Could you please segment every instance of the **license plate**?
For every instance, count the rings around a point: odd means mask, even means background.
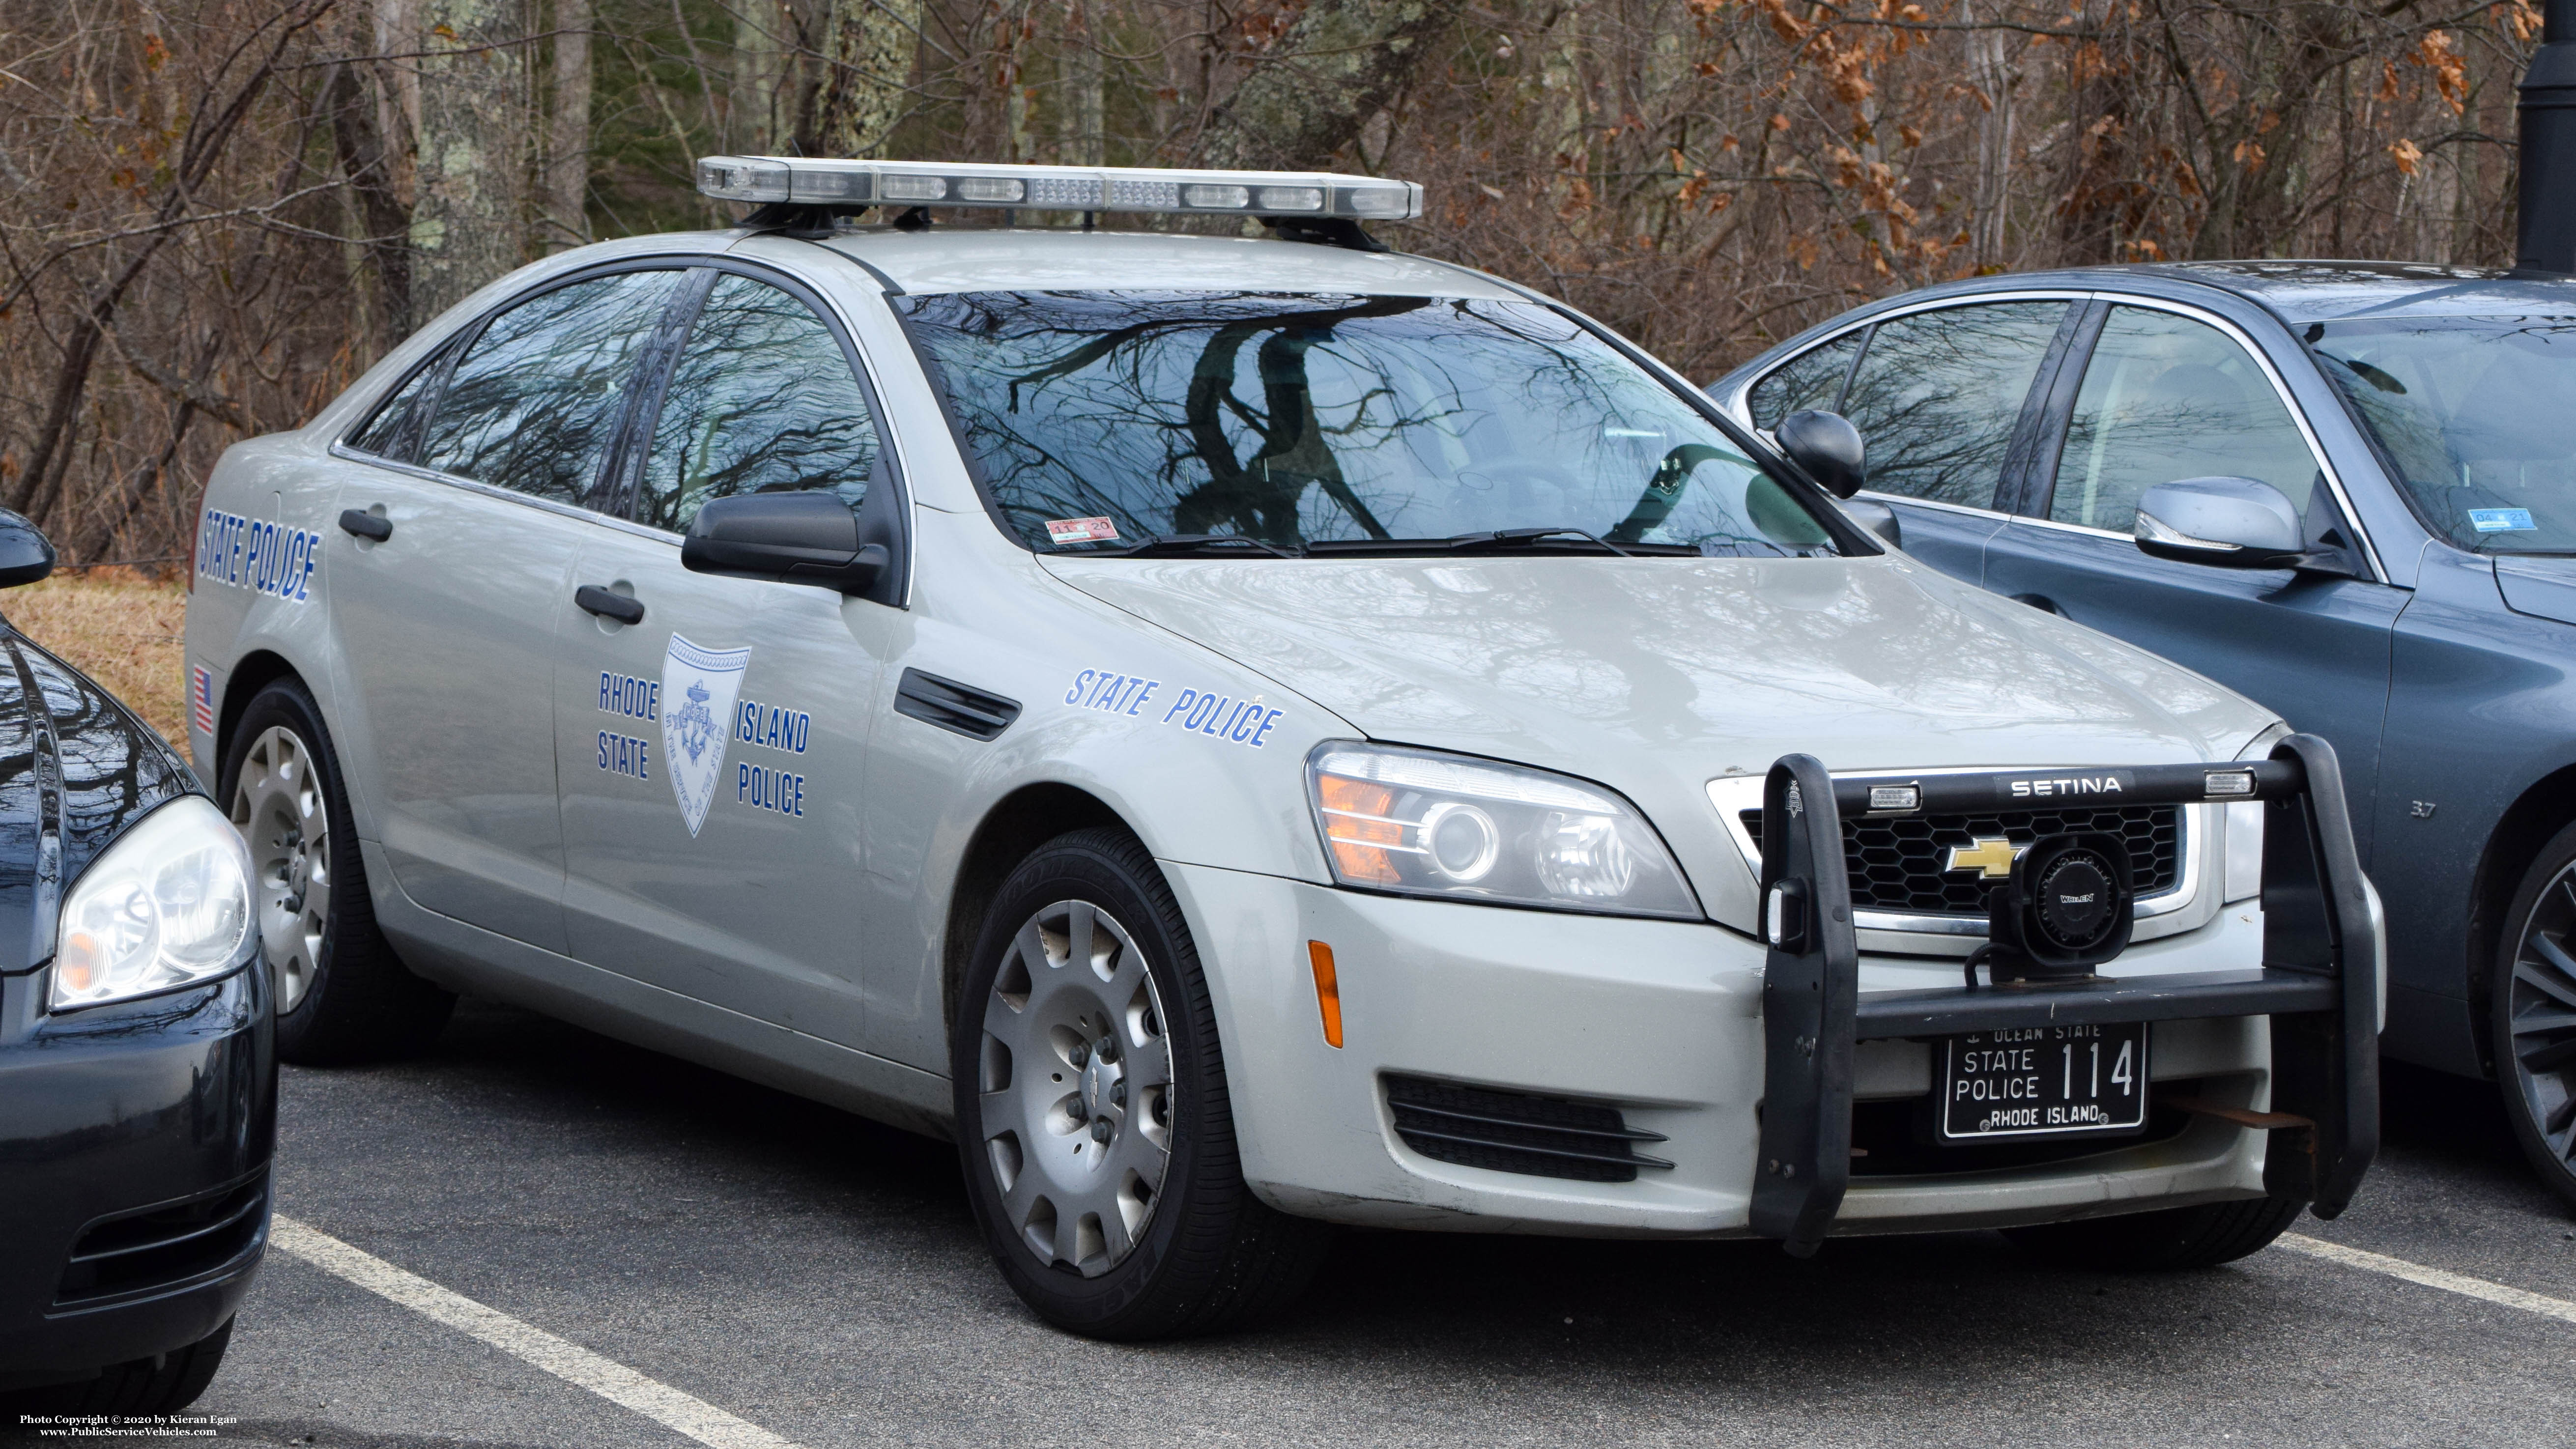
[[[2122,1134],[2142,1130],[2146,1115],[2147,1037],[2145,1023],[2055,1025],[1967,1034],[1944,1039],[1940,1138],[1947,1142],[2018,1140]]]

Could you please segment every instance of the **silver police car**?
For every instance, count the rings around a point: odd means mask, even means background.
[[[2053,1259],[2147,1267],[2225,1261],[2350,1198],[2374,1147],[2378,927],[2326,748],[2240,697],[2139,651],[1955,582],[1892,551],[1839,506],[1863,461],[1827,418],[1762,445],[1669,369],[1567,307],[1486,274],[1384,249],[1364,223],[1419,214],[1419,187],[1370,177],[757,159],[702,161],[701,190],[758,205],[739,229],[604,242],[521,269],[439,318],[299,430],[234,447],[206,491],[187,634],[192,750],[251,847],[286,1059],[340,1061],[421,1047],[459,991],[506,1000],[958,1143],[975,1209],[1007,1279],[1050,1322],[1105,1338],[1207,1331],[1287,1300],[1317,1263],[1327,1226],[1776,1239],[1804,1255],[1830,1235],[1996,1226]],[[1237,216],[1240,236],[1094,231],[1096,212]],[[1081,226],[932,226],[953,207],[1085,214]]]

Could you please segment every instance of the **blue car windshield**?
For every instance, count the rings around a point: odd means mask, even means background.
[[[2332,377],[2366,420],[2426,520],[2460,547],[2492,553],[2576,553],[2576,335],[2576,317],[2510,316],[2379,319],[2318,324],[2308,330],[2308,340]]]
[[[1009,526],[1033,549],[1082,553],[1216,537],[1254,541],[1235,553],[1438,550],[1470,536],[1539,529],[1585,533],[1620,551],[1762,557],[1831,555],[1836,548],[1819,520],[1678,392],[1563,314],[1524,302],[1453,298],[1123,290],[922,295],[896,299],[912,338],[940,374],[962,441]]]

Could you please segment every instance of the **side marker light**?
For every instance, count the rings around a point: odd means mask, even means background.
[[[1343,1045],[1343,1024],[1333,949],[1326,943],[1310,940],[1308,947],[1321,1016],[1324,1039],[1333,1048],[1340,1049]]]

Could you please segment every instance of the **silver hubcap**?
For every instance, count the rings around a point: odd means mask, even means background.
[[[1004,1215],[1017,1239],[1043,1264],[1069,1266],[1089,1278],[1105,1272],[1128,1256],[1150,1221],[1168,1169],[1174,1104],[1170,1051],[1158,997],[1142,953],[1114,917],[1085,901],[1063,901],[1044,907],[1023,924],[1004,958],[985,1008],[978,1077],[980,1130]]]
[[[306,744],[291,729],[272,727],[254,740],[242,762],[230,814],[253,856],[262,947],[275,983],[276,1010],[281,1014],[294,1010],[312,984],[319,966],[331,904],[330,845],[327,815],[316,764]]]
[[[2576,866],[2569,866],[2545,887],[2524,927],[2509,986],[2508,1011],[2516,1084],[2553,1157],[2576,1171],[2576,949]]]

